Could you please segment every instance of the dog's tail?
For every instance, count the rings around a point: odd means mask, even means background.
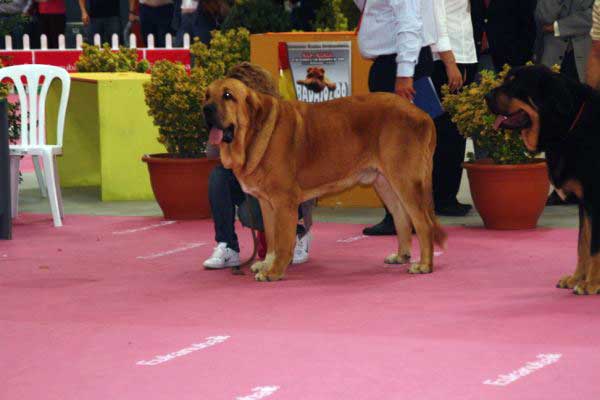
[[[430,132],[431,132],[430,141],[427,148],[428,152],[426,165],[430,166],[425,171],[426,175],[425,182],[426,182],[427,206],[430,220],[433,227],[433,236],[434,244],[443,249],[446,249],[447,234],[439,222],[439,221],[434,212],[433,187],[432,183],[433,165],[433,158],[437,142],[437,134],[434,122],[429,117],[428,121]]]

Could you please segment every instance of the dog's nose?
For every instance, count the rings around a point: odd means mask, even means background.
[[[211,104],[206,104],[203,108],[203,113],[205,118],[205,122],[208,124],[213,124],[214,122],[214,117],[216,113],[216,107],[214,103],[209,103]]]

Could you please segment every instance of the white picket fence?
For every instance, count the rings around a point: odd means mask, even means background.
[[[190,35],[186,33],[183,37],[183,47],[173,47],[173,35],[169,34],[166,34],[165,39],[165,49],[172,49],[176,48],[189,49],[190,47],[191,39]],[[13,38],[10,36],[5,36],[5,48],[0,50],[1,51],[12,51],[18,49],[13,49]],[[145,49],[155,49],[155,40],[153,35],[149,34],[146,41]],[[118,50],[120,45],[118,34],[112,34],[111,47],[114,50]],[[137,48],[137,36],[133,33],[129,35],[128,48]],[[23,37],[23,45],[21,50],[31,50],[30,39],[30,35],[26,34]],[[61,34],[58,39],[58,50],[67,50],[65,36]],[[46,35],[42,34],[40,37],[40,44],[41,50],[48,50],[48,40]],[[77,33],[75,49],[77,50],[81,50],[83,42],[83,35]],[[101,46],[101,36],[96,34],[93,41],[94,45]]]

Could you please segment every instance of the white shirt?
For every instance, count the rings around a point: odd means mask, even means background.
[[[197,11],[199,1],[195,0],[182,0],[181,9],[183,14],[193,13]]]
[[[363,57],[371,59],[381,55],[396,54],[397,68],[397,77],[413,77],[419,54],[422,47],[431,45],[437,42],[438,31],[433,10],[434,0],[354,0],[359,9],[364,10],[358,37],[359,48]]]
[[[472,24],[470,6],[469,0],[435,0],[442,4],[444,11],[438,13],[440,32],[440,40],[431,48],[435,53],[452,50],[457,63],[460,64],[470,64],[477,63],[477,57]],[[438,55],[434,53],[434,59],[439,59]]]

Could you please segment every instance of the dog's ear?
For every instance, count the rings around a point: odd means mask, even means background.
[[[246,101],[248,109],[248,113],[251,119],[251,123],[260,113],[262,108],[262,102],[259,93],[253,90],[248,90],[248,94],[246,97]]]

